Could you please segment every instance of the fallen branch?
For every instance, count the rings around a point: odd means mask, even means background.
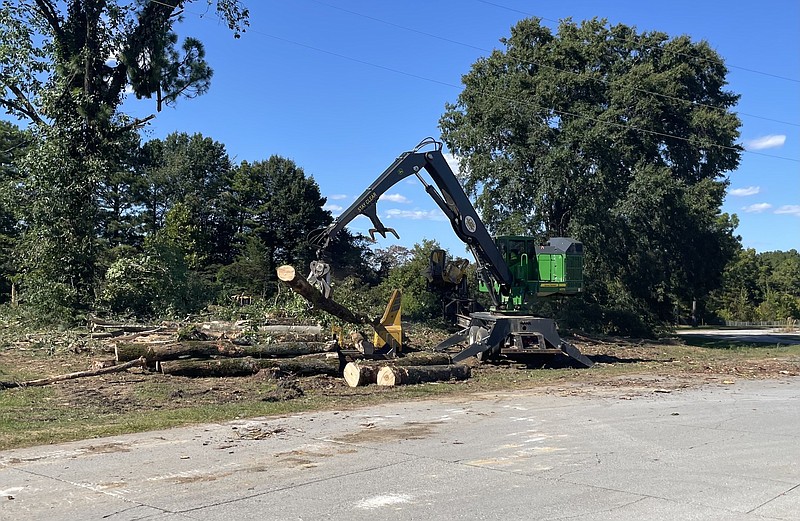
[[[0,389],[22,387],[43,386],[58,382],[67,380],[113,373],[124,371],[133,367],[146,367],[146,359],[143,357],[119,365],[91,370],[82,371],[46,378],[21,382],[0,382]]]

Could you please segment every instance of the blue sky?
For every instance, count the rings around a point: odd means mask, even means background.
[[[438,122],[446,103],[457,100],[461,77],[479,57],[488,55],[516,22],[528,16],[540,16],[553,29],[558,19],[570,17],[578,21],[597,16],[645,30],[661,30],[673,36],[686,34],[696,41],[705,39],[723,56],[729,68],[729,89],[742,95],[737,110],[743,123],[741,142],[747,149],[737,170],[729,173],[731,185],[723,210],[739,215],[743,246],[762,251],[800,249],[800,1],[747,2],[680,0],[665,2],[573,0],[542,2],[514,0],[442,0],[390,2],[347,0],[302,0],[284,1],[244,0],[251,11],[251,28],[237,41],[201,2],[188,5],[180,34],[196,36],[206,43],[207,58],[214,71],[210,92],[196,99],[180,101],[176,109],[166,108],[149,126],[145,138],[161,138],[174,131],[201,133],[224,144],[234,161],[266,159],[275,153],[293,160],[317,181],[334,215],[350,204],[401,152],[411,149],[426,136],[439,137]],[[380,247],[398,244],[409,247],[425,238],[434,238],[456,255],[465,251],[439,210],[414,179],[397,184],[377,206],[384,224],[396,229],[402,239],[379,240]],[[152,102],[129,100],[125,108],[140,117],[152,113]],[[351,223],[351,230],[364,233],[371,224],[362,216]]]

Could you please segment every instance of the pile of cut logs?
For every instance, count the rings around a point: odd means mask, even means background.
[[[469,366],[450,364],[449,356],[438,353],[417,352],[391,360],[363,360],[350,362],[344,367],[343,374],[344,379],[350,387],[355,387],[373,384],[384,386],[392,386],[404,384],[414,384],[437,381],[464,380],[470,377],[471,371]]]
[[[139,360],[151,370],[171,375],[193,377],[225,377],[253,375],[265,368],[280,375],[305,376],[322,375],[343,376],[349,386],[353,387],[375,384],[388,386],[450,380],[463,380],[470,377],[470,367],[450,364],[450,358],[448,354],[419,351],[389,360],[354,360],[345,357],[336,341],[326,339],[327,335],[321,326],[309,324],[267,324],[255,326],[245,322],[209,322],[186,326],[164,324],[157,326],[125,325],[94,319],[91,325],[93,337],[101,339],[114,351],[117,365]]]
[[[93,323],[94,332],[101,331],[100,337],[112,336],[105,341],[113,347],[118,364],[143,357],[151,369],[166,374],[199,377],[252,375],[263,369],[274,369],[284,373],[300,376],[323,374],[334,376],[340,372],[336,343],[322,341],[324,334],[322,326],[303,324],[270,324],[254,326],[246,322],[224,322],[217,321],[181,327],[165,325],[150,328],[146,327],[104,323]]]

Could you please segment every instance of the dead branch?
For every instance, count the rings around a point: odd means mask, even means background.
[[[133,367],[146,367],[146,359],[142,357],[126,363],[109,367],[76,372],[40,379],[21,382],[0,382],[0,389],[23,387],[43,386],[63,381],[80,378],[94,376],[125,371]]]

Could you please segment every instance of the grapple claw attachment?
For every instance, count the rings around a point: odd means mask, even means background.
[[[370,237],[373,242],[375,241],[375,233],[378,233],[385,238],[387,233],[392,233],[399,240],[399,234],[392,228],[384,228],[386,227],[379,229],[374,228],[369,230]]]
[[[326,299],[330,297],[332,292],[330,284],[330,266],[326,263],[322,261],[312,261],[310,264],[310,272],[307,278],[307,280],[310,284],[318,289]]]

